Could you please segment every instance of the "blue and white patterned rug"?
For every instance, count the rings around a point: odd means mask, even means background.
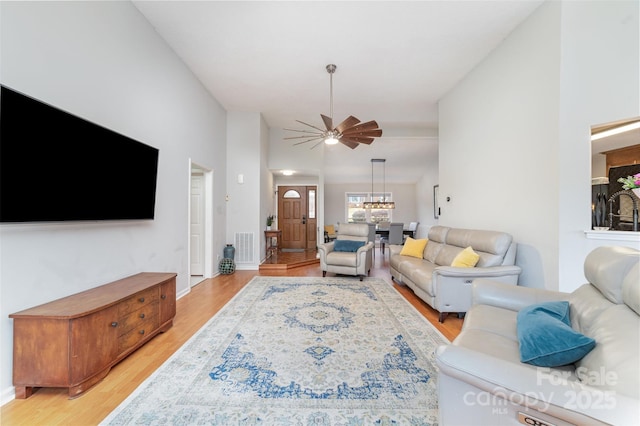
[[[448,341],[390,285],[381,279],[369,278],[362,280],[346,278],[280,277],[256,277],[102,422],[106,425],[135,424],[208,425],[429,425],[437,423],[437,373],[434,356],[435,349]]]

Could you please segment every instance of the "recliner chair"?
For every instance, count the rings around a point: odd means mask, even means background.
[[[375,243],[369,242],[369,227],[367,223],[351,223],[349,224],[341,224],[337,233],[336,240],[331,242],[325,243],[318,246],[321,268],[324,277],[327,272],[339,274],[359,276],[362,282],[364,276],[368,275],[372,264],[372,250]],[[360,242],[365,243],[354,251],[336,251],[336,244],[340,250],[352,249]],[[340,246],[346,246],[341,249]]]

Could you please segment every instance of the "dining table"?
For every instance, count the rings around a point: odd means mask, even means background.
[[[382,237],[388,237],[389,235],[389,228],[376,228],[376,235],[378,235]],[[403,228],[403,235],[405,235],[413,237],[415,231],[413,231],[407,228]]]

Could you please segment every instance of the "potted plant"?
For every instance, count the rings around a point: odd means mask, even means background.
[[[271,227],[275,218],[275,216],[273,215],[268,215],[266,221],[267,230],[271,230]]]
[[[640,199],[640,173],[634,175],[623,178],[618,178],[618,182],[623,184],[622,188],[626,190],[630,190]]]

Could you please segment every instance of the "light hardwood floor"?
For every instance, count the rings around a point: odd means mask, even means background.
[[[192,288],[191,292],[177,301],[177,312],[173,327],[168,331],[157,336],[114,367],[103,381],[78,398],[69,400],[65,389],[47,388],[38,389],[29,399],[11,401],[2,407],[0,413],[0,424],[4,426],[23,425],[48,425],[86,426],[98,424],[114,409],[141,383],[178,349],[242,288],[256,275],[283,276],[322,276],[318,262],[310,265],[286,269],[262,269],[258,271],[237,271],[230,275],[222,275],[204,281]],[[409,288],[393,283],[394,287],[450,341],[459,334],[463,321],[452,314],[442,324],[438,322],[438,313],[416,297]],[[370,276],[382,278],[391,283],[388,267],[388,259],[377,250]],[[282,254],[270,264],[302,260],[316,257],[314,252],[303,254]]]

